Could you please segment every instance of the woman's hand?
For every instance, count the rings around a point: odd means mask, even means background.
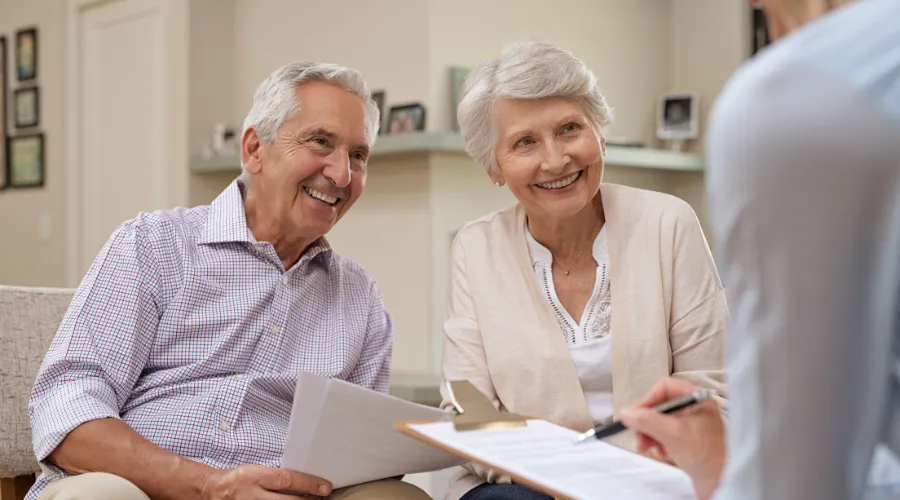
[[[633,406],[622,410],[620,418],[627,427],[635,431],[638,437],[638,452],[645,453],[653,449],[663,458],[673,462],[691,477],[696,493],[701,500],[709,499],[717,487],[725,462],[725,429],[717,403],[711,399],[689,408],[667,415],[653,411],[651,407],[669,400],[690,394],[698,388],[678,379],[668,378],[658,382],[645,397]]]

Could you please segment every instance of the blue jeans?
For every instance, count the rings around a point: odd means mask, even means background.
[[[466,493],[460,500],[552,500],[552,497],[536,491],[526,486],[515,484],[483,484]]]

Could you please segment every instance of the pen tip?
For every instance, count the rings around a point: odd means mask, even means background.
[[[576,444],[579,443],[583,442],[592,437],[595,435],[595,431],[596,430],[592,429],[590,430],[585,432],[579,435],[576,439]]]

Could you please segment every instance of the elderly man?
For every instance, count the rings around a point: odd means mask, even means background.
[[[333,491],[325,480],[279,468],[298,374],[304,371],[341,379],[378,391],[388,391],[393,326],[375,282],[362,268],[332,251],[323,237],[359,198],[365,183],[368,154],[377,134],[379,113],[359,72],[328,64],[297,63],[278,69],[260,85],[244,125],[240,152],[245,172],[208,206],[142,214],[118,227],[85,277],[39,371],[30,403],[35,452],[44,469],[28,499],[286,499],[303,497],[421,499],[429,496],[410,484],[391,479]]]

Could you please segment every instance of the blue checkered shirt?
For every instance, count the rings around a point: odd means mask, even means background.
[[[84,422],[104,418],[119,418],[150,441],[174,453],[221,469],[250,463],[276,467],[280,465],[298,373],[307,372],[342,380],[387,393],[393,340],[392,322],[375,281],[361,267],[333,252],[323,238],[312,245],[286,273],[271,243],[257,241],[246,224],[241,184],[235,180],[211,205],[142,214],[118,227],[82,281],[41,366],[29,404],[34,450],[44,472],[26,498],[34,500],[48,483],[67,474],[44,460],[70,432]]]

